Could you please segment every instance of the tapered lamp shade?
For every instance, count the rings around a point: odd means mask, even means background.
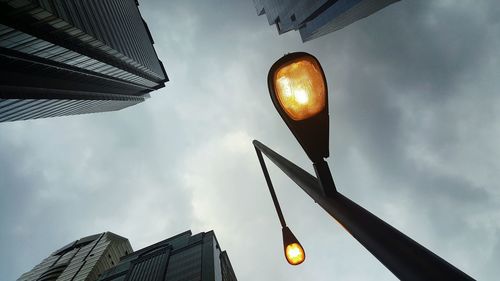
[[[274,74],[274,92],[282,108],[290,118],[296,121],[304,120],[316,115],[324,109],[326,104],[326,87],[321,69],[317,61],[308,56],[304,56],[291,61],[279,68]]]
[[[284,247],[285,257],[288,263],[292,265],[297,265],[302,263],[305,259],[305,252],[303,248],[299,242],[287,226],[282,229],[283,237],[283,241]]]
[[[271,99],[278,112],[307,154],[310,159],[315,163],[321,161],[329,156],[329,150],[328,146],[329,132],[328,93],[328,89],[324,72],[318,60],[313,56],[307,53],[301,52],[286,54],[274,63],[268,73],[268,87]]]
[[[286,258],[289,263],[293,265],[297,265],[301,263],[305,260],[305,254],[304,250],[300,244],[298,243],[293,243],[289,245],[288,244],[285,250],[286,254]]]

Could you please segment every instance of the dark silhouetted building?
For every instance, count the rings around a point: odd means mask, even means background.
[[[58,250],[53,253],[30,271],[23,274],[17,281],[50,281],[54,280],[61,281],[95,281],[101,273],[117,264],[122,256],[126,255],[132,251],[131,245],[127,239],[119,236],[110,232],[107,232],[82,238],[67,245]]]
[[[163,87],[168,78],[163,66],[153,47],[153,40],[148,28],[140,14],[137,0],[0,0],[0,122],[119,110],[141,102],[148,98],[150,92]]]
[[[221,250],[213,231],[192,235],[191,230],[180,234],[124,256],[118,265],[102,274],[99,281],[141,281],[143,280],[166,281],[236,281],[237,280],[226,252]]]
[[[279,34],[287,32],[291,30],[299,30],[303,42],[311,40],[345,27],[356,21],[368,16],[389,5],[400,0],[254,0],[258,15],[266,14],[270,25],[276,24]]]

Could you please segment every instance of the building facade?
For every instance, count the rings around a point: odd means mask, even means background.
[[[226,252],[221,250],[213,231],[205,232],[194,235],[189,231],[182,233],[122,257],[119,264],[103,273],[98,281],[140,281],[144,280],[159,281],[234,281],[237,280]]]
[[[30,271],[23,274],[17,281],[94,281],[98,279],[98,276],[108,269],[118,264],[120,258],[132,252],[132,248],[128,240],[110,232],[88,236],[72,242],[53,253]]]
[[[0,0],[0,122],[119,110],[141,102],[149,97],[149,93],[164,86],[168,78],[162,63],[158,58],[153,46],[154,42],[148,28],[139,11],[137,0]]]
[[[366,17],[391,4],[400,0],[254,0],[258,15],[266,14],[268,21],[270,25],[276,24],[279,34],[285,33],[291,30],[299,30],[303,42],[309,41],[347,26],[354,22]]]

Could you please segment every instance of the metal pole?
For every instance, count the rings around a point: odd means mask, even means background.
[[[475,280],[421,245],[352,201],[336,191],[328,197],[316,178],[255,139],[253,143],[256,148],[263,153],[298,185],[317,203],[336,220],[357,240],[394,274],[401,280]],[[330,186],[329,194],[334,186]],[[323,178],[321,182],[328,182]]]
[[[286,223],[283,215],[273,186],[267,169],[266,166],[264,159],[263,159],[261,151],[256,148],[255,147],[257,155],[262,169],[269,189],[274,205],[280,221],[282,228],[286,227]]]

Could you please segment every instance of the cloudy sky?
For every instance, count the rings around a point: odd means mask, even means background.
[[[163,1],[143,0],[140,7],[156,42],[155,46],[171,80],[145,103],[117,112],[6,123],[0,123],[0,280],[13,280],[33,267],[54,250],[79,237],[109,230],[128,238],[135,250],[189,229],[194,233],[214,229],[223,249],[227,250],[239,280],[397,280],[394,276],[285,176],[270,164],[270,172],[288,224],[306,249],[307,261],[298,267],[289,266],[282,255],[281,230],[251,141],[256,138],[311,172],[310,162],[274,109],[267,92],[266,75],[272,63],[287,52],[308,51],[321,61],[329,83],[331,120],[329,161],[338,190],[478,280],[495,280],[500,274],[500,94],[500,1],[402,1],[344,29],[304,44],[296,31],[279,36],[264,16],[258,17],[251,1]]]

